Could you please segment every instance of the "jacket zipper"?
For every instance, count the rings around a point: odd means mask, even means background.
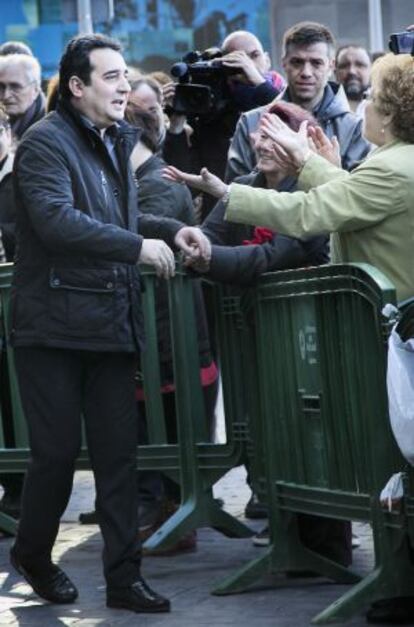
[[[107,185],[107,181],[104,174],[103,170],[100,171],[101,177],[101,182],[105,200],[105,204],[107,208],[108,205],[108,200]]]

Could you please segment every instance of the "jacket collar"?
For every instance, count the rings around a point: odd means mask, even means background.
[[[40,92],[28,109],[21,115],[15,117],[11,117],[11,126],[13,134],[18,139],[20,139],[26,130],[45,115],[45,98],[44,93]]]
[[[67,101],[65,100],[59,99],[56,109],[58,113],[73,124],[86,136],[94,143],[96,142],[97,138],[102,141],[99,132],[94,128],[93,124]],[[126,150],[129,155],[142,132],[123,120],[117,123],[118,131],[117,143],[123,139],[122,143],[126,144]]]
[[[154,154],[151,156],[136,169],[135,174],[138,181],[143,177],[155,171],[159,171],[167,165],[163,159],[157,154]]]
[[[344,114],[350,112],[349,104],[343,87],[334,81],[328,81],[323,93],[322,99],[315,108],[312,113],[319,121],[322,121],[334,118]],[[287,88],[284,93],[282,99],[291,103],[289,88]]]

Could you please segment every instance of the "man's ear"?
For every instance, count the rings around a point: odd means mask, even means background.
[[[265,61],[265,70],[266,72],[270,71],[271,67],[271,62],[269,54],[266,50],[264,53]]]
[[[76,75],[72,76],[71,76],[68,82],[68,86],[73,95],[74,96],[79,98],[83,95],[83,91],[84,85],[83,81],[78,77]]]

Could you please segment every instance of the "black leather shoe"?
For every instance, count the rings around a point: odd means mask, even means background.
[[[373,624],[414,625],[414,597],[396,597],[394,598],[386,599],[375,602],[372,604],[366,615],[367,622]]]
[[[33,589],[36,594],[52,603],[59,604],[73,603],[78,596],[78,591],[67,575],[55,564],[51,564],[49,569],[46,572],[39,574],[27,569],[21,562],[18,557],[16,551],[13,546],[10,552],[10,562],[17,572],[20,573]]]
[[[170,612],[170,601],[153,591],[141,577],[130,586],[126,588],[107,588],[107,607],[121,609],[125,609],[139,613],[147,613]]]

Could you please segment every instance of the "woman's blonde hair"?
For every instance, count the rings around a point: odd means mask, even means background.
[[[407,54],[395,55],[390,53],[376,60],[372,67],[371,78],[372,86],[375,93],[375,104],[380,112],[384,114],[392,114],[392,131],[396,138],[414,144],[414,58]]]

